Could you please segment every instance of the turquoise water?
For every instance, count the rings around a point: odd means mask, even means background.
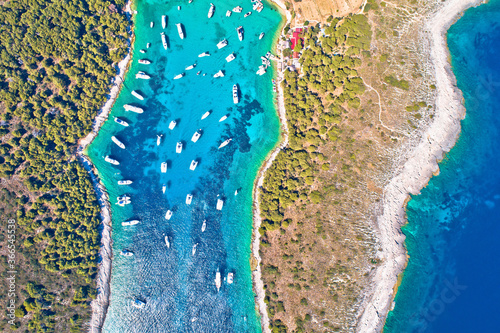
[[[467,114],[462,123],[462,133],[456,145],[440,164],[441,172],[439,176],[432,178],[428,186],[408,203],[408,224],[404,229],[410,259],[397,295],[395,309],[388,316],[384,332],[500,332],[498,317],[500,305],[500,261],[499,257],[500,211],[500,118],[498,114],[500,102],[500,64],[497,59],[500,52],[500,0],[492,0],[487,4],[467,10],[463,17],[448,30],[448,43],[452,57],[452,66],[460,88],[464,95]]]
[[[111,283],[111,301],[104,327],[104,332],[259,332],[260,324],[256,313],[249,260],[252,229],[252,188],[258,169],[266,156],[279,140],[279,122],[276,112],[271,80],[275,71],[269,70],[263,77],[255,74],[263,56],[271,49],[281,21],[281,15],[267,4],[262,12],[243,19],[244,13],[251,10],[251,2],[242,4],[243,13],[226,17],[225,12],[237,5],[229,1],[216,2],[215,16],[208,20],[209,1],[196,0],[192,3],[136,0],[135,34],[133,62],[110,116],[88,151],[108,191],[112,206],[114,254]],[[234,283],[229,285],[224,281],[219,293],[216,289],[214,279],[218,268],[224,278],[230,272],[235,272]],[[115,205],[116,197],[126,193],[131,197],[132,204],[122,207]],[[122,106],[128,103],[143,107],[144,114],[127,113]],[[232,99],[232,84],[239,84],[241,102],[235,106]],[[165,31],[169,39],[169,48],[165,52],[161,42],[160,31]],[[137,80],[134,75],[141,69],[153,77],[149,80]],[[140,310],[130,305],[135,298],[146,300],[146,306]],[[117,167],[103,161],[103,157],[108,154],[121,162]],[[132,124],[127,128],[116,124],[112,119],[116,115]],[[121,149],[109,140],[113,134],[126,145],[126,150]],[[183,23],[186,38],[179,39],[175,23]],[[122,227],[121,221],[138,219],[142,222],[136,226]],[[241,24],[245,29],[244,40],[240,43],[235,29]],[[131,90],[139,90],[146,98],[141,102],[130,95]],[[197,143],[191,142],[191,137],[199,128],[204,132]],[[230,44],[219,51],[215,45],[224,37]],[[134,257],[123,257],[118,254],[123,249],[134,251]],[[131,186],[117,186],[119,179],[134,180]],[[218,196],[225,201],[222,211],[215,210]],[[161,15],[168,15],[168,24],[165,30],[161,28]],[[160,174],[160,163],[168,161],[168,173]],[[174,152],[178,141],[185,143],[181,155]],[[228,64],[224,58],[234,51],[237,58]],[[228,137],[233,141],[221,150],[216,149]],[[195,171],[188,170],[193,159],[200,161]],[[195,196],[189,207],[185,202],[188,192]],[[220,69],[226,72],[223,78],[211,77]],[[171,120],[178,120],[174,131],[167,128]],[[140,58],[151,60],[151,65],[137,64]],[[168,222],[164,217],[168,208],[174,213]],[[211,57],[198,58],[198,54],[209,50]],[[170,250],[165,246],[164,235],[170,236]],[[207,220],[206,232],[201,232],[202,220]],[[156,145],[157,134],[163,135],[160,146]],[[144,55],[138,49],[145,49],[148,42],[152,44]],[[174,75],[187,73],[182,79],[173,80]],[[211,115],[201,121],[201,116],[210,109]],[[195,69],[188,71],[184,67],[197,63]],[[262,40],[257,39],[261,31],[267,32]],[[193,244],[198,244],[196,254],[192,255]],[[223,115],[229,115],[226,121],[218,122]],[[167,184],[166,194],[162,193],[162,184]],[[150,29],[150,21],[156,24]]]

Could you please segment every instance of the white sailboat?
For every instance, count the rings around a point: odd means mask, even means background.
[[[166,248],[170,248],[170,244],[169,237],[166,235],[164,238],[166,246],[168,247]]]
[[[193,197],[193,195],[192,194],[188,194],[186,198],[186,204],[189,205],[191,204]]]
[[[192,160],[191,164],[190,165],[190,170],[193,171],[195,170],[198,164],[199,163],[195,160]]]
[[[162,173],[166,173],[167,172],[167,168],[168,166],[167,162],[162,162],[161,165],[161,171]]]
[[[192,249],[192,255],[194,256],[195,255],[198,243],[194,244],[194,245]]]
[[[217,270],[215,279],[215,283],[217,290],[217,292],[219,292],[221,285],[221,275],[218,269]]]
[[[219,199],[218,198],[217,203],[216,209],[218,210],[222,210],[224,202],[223,200]]]
[[[211,113],[211,111],[208,111],[204,113],[201,118],[202,120],[208,117]]]
[[[183,146],[182,142],[177,142],[176,149],[176,153],[180,154],[182,152]]]
[[[170,220],[173,214],[174,213],[170,210],[167,210],[166,214],[165,215],[165,219]]]
[[[203,233],[206,229],[206,220],[204,220],[202,224],[201,230]]]
[[[196,143],[201,136],[201,129],[199,130],[193,134],[191,141],[195,143]]]
[[[166,27],[167,21],[167,17],[166,15],[162,15],[162,29],[165,29]]]
[[[169,129],[172,130],[174,129],[177,123],[174,119],[173,121],[171,121],[169,125]]]
[[[230,138],[226,140],[219,145],[218,149],[220,149],[226,146],[230,143],[232,139]]]
[[[167,187],[164,183],[162,186],[162,193],[164,194],[166,190]]]
[[[161,142],[161,139],[163,135],[157,135],[157,143],[156,141],[157,146],[159,146]]]
[[[162,32],[161,35],[162,43],[165,50],[169,49],[168,48],[168,45],[167,38],[164,32]]]
[[[228,115],[225,115],[219,119],[219,122],[222,122],[228,118]]]

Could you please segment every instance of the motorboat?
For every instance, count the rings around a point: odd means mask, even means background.
[[[234,104],[238,104],[239,102],[239,90],[236,84],[234,84],[233,87],[232,92],[233,102]]]
[[[170,243],[168,235],[167,234],[164,238],[166,246],[168,247],[166,248],[170,248]]]
[[[146,52],[146,50],[142,49],[140,49],[139,52],[143,54],[147,53]]]
[[[105,156],[105,161],[114,165],[118,165],[120,164],[117,160],[113,159],[108,156]]]
[[[197,243],[193,245],[192,252],[193,257],[195,255],[198,243]]]
[[[177,123],[175,120],[172,120],[169,125],[169,129],[172,130],[174,129]]]
[[[234,195],[237,196],[238,194],[238,190],[235,190],[235,191]]]
[[[243,27],[241,26],[240,26],[236,29],[237,31],[239,40],[242,41],[244,37],[243,33],[244,33]]]
[[[179,36],[182,39],[184,39],[184,34],[183,30],[182,25],[181,23],[178,23],[176,24]]]
[[[150,23],[150,28],[153,28],[154,27],[154,23],[152,20]]]
[[[170,220],[173,214],[174,213],[170,210],[167,210],[166,214],[165,215],[165,219]]]
[[[182,73],[177,75],[174,77],[174,80],[176,80],[181,78],[186,75],[184,74],[186,73]]]
[[[149,47],[150,49],[151,43],[147,43],[146,46],[148,49]]]
[[[165,50],[169,49],[168,48],[167,36],[166,36],[164,32],[162,32],[161,35],[162,43]]]
[[[215,5],[212,3],[210,3],[211,6],[208,13],[208,18],[210,18],[214,15],[215,9]]]
[[[249,16],[253,13],[250,11],[251,12],[247,12],[244,16],[244,18],[248,17]]]
[[[111,137],[111,138],[114,143],[119,147],[123,149],[125,149],[125,145],[119,140],[114,136]]]
[[[213,78],[224,77],[224,74],[222,70],[220,70],[215,74],[212,76],[215,77]]]
[[[178,6],[177,9],[180,10],[181,10],[181,6]]]
[[[128,127],[129,126],[128,122],[125,121],[119,118],[115,117],[114,116],[114,121],[119,124],[125,127]]]
[[[201,230],[203,233],[206,229],[206,220],[204,220],[202,224]]]
[[[195,66],[196,68],[196,64],[192,64],[194,65],[191,65],[185,68],[185,70],[190,70],[194,68]]]
[[[198,162],[196,160],[192,160],[191,164],[190,165],[190,170],[194,171],[196,168],[198,164]]]
[[[156,141],[157,145],[158,146],[159,146],[161,142],[161,139],[163,135],[157,135],[157,143]]]
[[[225,60],[228,62],[230,62],[235,59],[235,57],[234,53],[232,53],[226,57]]]
[[[227,10],[226,15],[226,17],[230,17],[232,13],[232,11],[231,10]]]
[[[228,273],[227,279],[227,283],[230,284],[232,284],[233,283],[234,275],[231,271],[230,273]]]
[[[167,168],[168,166],[167,162],[162,162],[161,165],[161,171],[162,173],[166,173],[167,172]]]
[[[164,194],[166,190],[167,187],[164,183],[162,186],[162,193]]]
[[[203,57],[210,56],[210,54],[207,50],[207,52],[202,53],[197,56],[199,57]]]
[[[145,79],[147,80],[151,78],[151,76],[142,71],[139,71],[135,76],[136,79]]]
[[[220,149],[226,146],[230,143],[232,139],[230,139],[232,138],[228,139],[223,142],[219,145],[218,149]]]
[[[148,65],[151,64],[151,61],[146,59],[139,59],[138,62],[140,64]]]
[[[262,31],[259,36],[259,40],[261,40],[265,35],[264,31],[263,33]]]
[[[228,115],[225,115],[219,119],[219,122],[222,122],[228,118]]]
[[[208,111],[204,113],[201,118],[202,120],[208,117],[211,113],[211,111]]]
[[[124,221],[122,222],[122,226],[131,226],[139,224],[141,222],[138,220],[132,220],[128,221]]]
[[[217,201],[216,209],[218,210],[222,210],[224,202],[223,200],[219,199]]]
[[[116,182],[119,184],[117,185],[129,185],[133,183],[133,181],[131,180],[120,180]]]
[[[145,308],[143,307],[147,304],[145,302],[137,298],[132,302],[132,306],[136,307],[136,308],[140,309]]]
[[[219,271],[220,270],[217,270],[215,279],[215,283],[217,290],[217,292],[219,292],[221,285],[221,275]]]
[[[232,9],[232,11],[236,13],[241,13],[242,11],[242,7],[240,6],[238,6]]]
[[[228,41],[225,39],[221,41],[217,44],[218,49],[222,49],[224,47],[228,45]]]
[[[132,96],[133,96],[140,100],[144,100],[144,98],[141,94],[134,90],[131,92]]]
[[[141,114],[145,111],[142,108],[127,104],[123,105],[125,111],[129,111],[134,112],[140,114]],[[138,98],[137,95],[136,97]]]
[[[130,257],[134,255],[135,254],[131,251],[125,249],[123,250],[119,253],[123,256]]]
[[[166,15],[162,15],[162,29],[165,29],[167,24],[167,17]]]
[[[176,149],[176,153],[180,154],[182,151],[183,146],[182,142],[177,142]]]
[[[201,136],[201,129],[197,131],[193,134],[191,141],[195,143],[196,143]]]
[[[186,204],[189,205],[191,204],[193,197],[193,195],[192,194],[188,194],[186,197]]]

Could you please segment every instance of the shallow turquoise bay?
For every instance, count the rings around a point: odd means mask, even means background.
[[[216,2],[215,16],[208,20],[209,1],[196,0],[191,3],[136,0],[135,33],[133,61],[108,120],[87,151],[96,166],[109,194],[113,218],[113,260],[110,305],[104,327],[104,332],[257,332],[261,330],[255,307],[249,260],[252,229],[252,187],[258,170],[266,156],[279,140],[279,125],[271,82],[274,72],[271,67],[263,77],[255,74],[263,56],[271,49],[281,21],[281,15],[267,3],[263,11],[243,19],[243,14],[251,10],[251,2],[242,3],[243,13],[225,17],[225,11],[239,5],[228,1]],[[219,293],[214,281],[217,268],[225,278],[230,271],[235,273],[234,283],[229,286],[224,280]],[[116,205],[116,197],[128,193],[133,203],[122,208]],[[125,112],[123,104],[132,104],[144,108],[144,114]],[[234,105],[231,92],[233,84],[238,84],[240,91],[240,104]],[[136,297],[145,300],[147,305],[139,310],[130,304]],[[160,31],[164,31],[170,41],[166,52],[161,43]],[[175,23],[183,23],[186,39],[180,40]],[[136,80],[135,75],[140,70],[152,76],[151,80]],[[120,222],[137,218],[142,223],[124,228]],[[241,24],[245,31],[244,40],[240,43],[235,29]],[[127,146],[123,151],[111,141],[113,134]],[[114,166],[103,161],[106,154],[118,160],[120,165]],[[191,142],[191,137],[199,128],[204,132],[197,143]],[[130,95],[133,89],[147,97],[141,102]],[[215,45],[225,37],[230,44],[219,51]],[[132,125],[124,127],[112,121],[115,115]],[[118,254],[123,249],[134,251],[134,257],[123,257]],[[174,152],[177,141],[185,143],[181,155]],[[218,196],[225,201],[222,211],[215,210]],[[168,173],[160,174],[160,163],[168,161]],[[134,183],[129,186],[116,185],[120,179],[130,179]],[[218,145],[229,137],[233,139],[229,145],[219,150]],[[200,161],[195,171],[188,170],[193,158]],[[168,23],[165,30],[161,26],[161,15],[168,15]],[[237,58],[228,64],[224,58],[234,51]],[[212,78],[220,68],[226,73],[224,78]],[[184,202],[188,193],[193,194],[193,202],[189,206]],[[164,241],[165,234],[171,237],[171,248],[167,248]],[[171,131],[167,127],[171,120],[177,120],[177,126]],[[137,64],[138,59],[149,59],[152,65]],[[164,216],[168,208],[174,213],[168,222]],[[211,57],[198,58],[198,54],[209,50]],[[212,114],[202,121],[201,116],[210,109]],[[173,80],[174,75],[187,73],[182,79]],[[201,224],[207,219],[206,231],[201,233]],[[159,134],[163,136],[159,147],[155,143]],[[195,63],[197,67],[189,71],[184,68]],[[261,31],[267,32],[262,40],[257,39]],[[198,244],[196,254],[192,255],[193,244]],[[225,122],[218,122],[223,115],[229,116]],[[166,194],[162,193],[162,184],[167,184]],[[148,50],[144,55],[139,49]],[[155,28],[149,28],[152,20]]]

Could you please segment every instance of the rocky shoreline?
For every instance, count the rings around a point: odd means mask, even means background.
[[[383,330],[386,317],[392,306],[398,275],[403,272],[407,259],[407,253],[404,244],[405,237],[401,231],[401,227],[406,223],[405,208],[409,195],[417,195],[433,175],[439,172],[438,163],[449,150],[455,145],[461,130],[461,121],[465,115],[462,93],[456,86],[456,80],[449,62],[449,53],[446,41],[446,32],[465,10],[473,6],[484,3],[480,0],[449,0],[427,16],[421,33],[428,42],[430,47],[430,57],[437,89],[437,94],[435,100],[436,110],[433,122],[424,130],[421,141],[409,154],[399,173],[384,187],[382,215],[377,216],[376,226],[381,250],[379,256],[382,261],[377,268],[367,295],[367,300],[364,305],[357,326],[357,332],[379,332]]]

